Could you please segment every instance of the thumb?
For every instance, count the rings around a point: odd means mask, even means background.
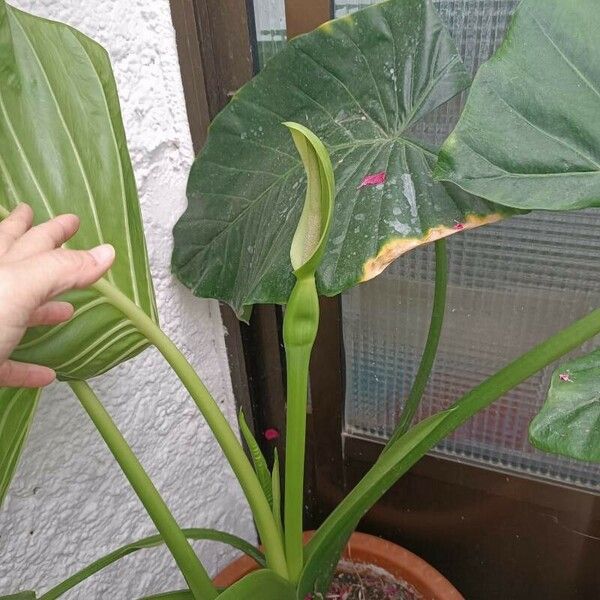
[[[115,250],[111,245],[105,244],[86,251],[72,250],[60,248],[34,256],[21,262],[23,268],[19,270],[22,275],[21,281],[18,282],[20,292],[34,298],[37,306],[68,290],[85,288],[99,280],[113,264],[115,256]]]

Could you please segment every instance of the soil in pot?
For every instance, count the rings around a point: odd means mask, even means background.
[[[339,565],[330,590],[323,600],[422,600],[423,596],[411,585],[394,577],[385,570],[375,566],[346,560],[342,560]],[[307,600],[322,600],[319,597],[309,596]]]

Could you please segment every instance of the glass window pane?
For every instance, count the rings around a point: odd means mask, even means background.
[[[544,338],[600,305],[600,263],[597,259],[600,210],[575,213],[549,214],[539,212],[469,232],[460,233],[449,238],[450,271],[446,320],[436,364],[418,418],[423,418],[451,404],[466,391]],[[353,289],[342,297],[347,374],[345,431],[352,434],[385,439],[391,433],[414,378],[429,325],[434,275],[433,247],[425,247],[405,255],[373,281]],[[600,467],[545,455],[533,449],[527,441],[527,425],[544,401],[552,369],[548,369],[521,385],[439,445],[436,452],[446,456],[592,488],[600,488]],[[501,40],[516,0],[439,0],[435,3],[449,27],[468,66],[474,69],[493,52]],[[420,131],[436,143],[444,139],[455,123],[464,98],[458,98],[435,112],[419,125]],[[338,16],[370,2],[336,2]]]
[[[286,33],[286,26],[285,7],[284,0],[253,0],[259,65],[261,69],[271,57],[284,47],[287,38]]]

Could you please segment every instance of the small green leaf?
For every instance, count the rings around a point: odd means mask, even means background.
[[[41,600],[54,600],[83,581],[128,555],[140,550],[157,547],[165,543],[160,535],[154,535],[123,546],[90,564],[44,594]],[[261,566],[265,566],[265,556],[250,543],[237,536],[224,532],[207,528],[191,528],[182,530],[186,537],[191,540],[208,540],[223,543],[243,552],[252,558]]]
[[[553,374],[546,402],[539,413],[530,424],[529,435],[532,445],[543,451],[584,461],[600,463],[600,348],[590,354],[583,356],[561,366]]]
[[[279,458],[277,448],[274,448],[274,460],[272,474],[272,484],[273,502],[272,509],[277,528],[282,539],[283,539],[283,530],[281,508],[281,492],[280,469]]]
[[[5,596],[0,596],[0,600],[36,600],[36,596],[34,592],[26,591],[28,592],[21,592],[16,594]]]
[[[217,597],[221,600],[296,600],[296,592],[294,587],[287,581],[282,578],[272,571],[264,569],[249,574],[241,580],[226,590]]]
[[[149,596],[145,596],[139,600],[194,600],[193,594],[188,590],[179,590],[177,591],[166,592],[155,595]]]
[[[522,209],[564,210],[600,206],[600,50],[598,35],[600,28],[600,3],[596,0],[523,0],[513,18],[504,42],[495,55],[481,67],[472,85],[467,103],[456,128],[443,146],[435,173],[438,179],[453,182],[465,190],[499,204]]]
[[[35,389],[0,388],[0,508],[3,501],[17,466],[37,405],[41,390]]]
[[[271,477],[266,461],[259,446],[254,437],[246,421],[242,410],[240,410],[238,419],[241,432],[250,451],[255,470],[264,493],[270,506],[273,507],[273,501]]]

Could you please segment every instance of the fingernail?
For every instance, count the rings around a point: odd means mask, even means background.
[[[115,257],[115,251],[113,246],[109,244],[104,244],[89,250],[89,253],[99,265],[108,265],[112,263]]]

